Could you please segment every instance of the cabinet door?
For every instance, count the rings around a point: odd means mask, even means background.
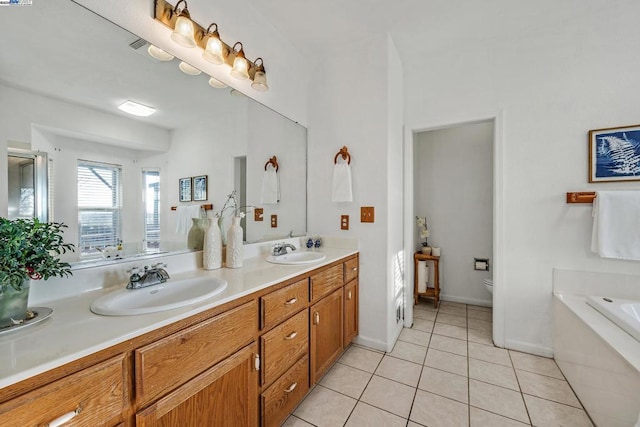
[[[195,427],[208,426],[235,427],[258,426],[258,373],[256,365],[257,353],[257,346],[254,342],[211,368],[153,404],[136,415],[136,427]]]
[[[311,307],[310,313],[311,333],[311,383],[315,384],[341,353],[343,348],[343,289],[340,288]]]
[[[358,309],[358,280],[356,278],[344,286],[344,347],[346,347],[358,333],[358,318],[359,314]]]

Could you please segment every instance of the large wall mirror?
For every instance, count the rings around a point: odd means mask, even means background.
[[[229,88],[213,88],[208,83],[209,75],[186,75],[179,68],[180,60],[160,61],[149,56],[147,42],[69,0],[46,0],[22,7],[4,7],[0,16],[0,34],[5,42],[0,52],[0,104],[6,113],[0,120],[0,149],[6,144],[7,162],[16,160],[12,153],[46,154],[48,166],[48,199],[39,202],[49,207],[49,219],[67,224],[67,240],[81,245],[70,262],[100,259],[99,249],[121,240],[128,256],[186,249],[186,232],[177,219],[185,212],[184,206],[213,204],[213,213],[218,212],[232,191],[236,190],[240,204],[262,208],[261,219],[251,212],[244,221],[247,242],[277,239],[306,233],[306,129],[255,101]],[[266,164],[272,156],[277,156],[280,198],[277,203],[261,203]],[[181,179],[205,176],[207,180],[207,194],[192,195],[191,201],[180,201],[179,183]],[[132,116],[118,110],[118,106],[129,99],[156,109],[150,117]],[[0,213],[11,210],[8,200],[1,200]],[[6,192],[14,195],[33,190],[17,188]],[[276,226],[271,221],[272,214],[277,217]]]

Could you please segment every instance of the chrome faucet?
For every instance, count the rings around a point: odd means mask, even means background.
[[[292,244],[286,243],[282,242],[284,243],[276,243],[273,248],[272,255],[274,256],[278,256],[287,254],[287,248],[290,248],[294,252],[297,248]]]
[[[141,275],[140,268],[136,266],[126,271],[132,275],[130,275],[129,282],[126,287],[128,289],[138,289],[166,282],[170,277],[166,270],[167,265],[163,263],[158,263],[153,265],[145,267]]]

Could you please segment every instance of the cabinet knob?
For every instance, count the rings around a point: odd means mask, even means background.
[[[352,296],[352,295],[351,291],[348,291],[347,296],[347,300],[351,300]]]
[[[254,359],[254,365],[255,371],[259,371],[260,369],[260,358],[259,354],[255,354]]]
[[[295,298],[293,298],[289,300],[284,303],[286,305],[292,305],[296,303],[297,303],[297,298],[293,297]]]
[[[82,406],[78,404],[78,407],[73,411],[67,413],[51,421],[47,424],[45,424],[46,426],[51,427],[57,427],[61,426],[65,424],[74,418],[82,412]]]
[[[297,386],[297,383],[294,382],[294,383],[290,385],[287,389],[284,390],[285,393],[290,393],[294,391]]]
[[[314,315],[314,324],[318,325],[320,321],[320,317],[319,312],[315,312]]]
[[[297,336],[297,332],[293,331],[295,332],[290,333],[289,335],[285,336],[285,340],[289,340],[293,339]]]

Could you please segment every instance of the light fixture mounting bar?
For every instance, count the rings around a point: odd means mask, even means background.
[[[171,29],[174,29],[176,21],[178,15],[174,13],[174,6],[164,0],[155,0],[154,19],[160,22]],[[204,50],[206,48],[207,36],[207,29],[203,27],[198,23],[192,19],[194,27],[194,36],[197,46]],[[229,54],[225,56],[225,63],[232,67],[236,56],[233,48],[221,39],[223,50]],[[245,58],[249,64],[249,68],[253,73],[257,67],[254,61]]]

